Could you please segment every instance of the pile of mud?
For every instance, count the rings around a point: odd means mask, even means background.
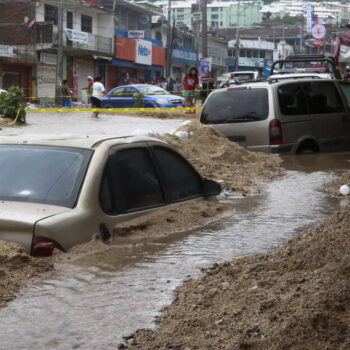
[[[259,182],[268,180],[280,174],[281,170],[280,165],[281,161],[278,156],[272,156],[261,153],[251,152],[242,147],[236,143],[232,142],[222,134],[210,126],[204,126],[196,121],[186,122],[181,126],[170,134],[158,135],[151,135],[169,143],[175,147],[187,157],[203,177],[215,180],[220,181],[225,189],[244,195],[256,192],[260,189]]]
[[[132,235],[135,235],[140,238],[152,236],[153,237],[187,230],[207,224],[213,220],[217,220],[228,210],[233,210],[233,206],[230,204],[220,203],[215,201],[196,200],[184,203],[169,206],[134,219],[117,225],[114,230],[115,240]]]
[[[301,349],[317,350],[322,349],[350,349],[350,209],[346,208],[336,213],[326,220],[290,240],[281,248],[277,248],[266,254],[240,258],[208,269],[202,278],[188,281],[176,291],[176,297],[172,305],[164,310],[164,314],[158,319],[159,327],[155,331],[147,330],[139,330],[127,349],[159,350],[164,349],[192,350],[197,349],[223,349],[227,350],[244,349],[262,350]]]
[[[340,187],[345,184],[350,186],[350,171],[345,171],[344,173],[336,178],[332,181],[324,185],[324,188],[327,193],[333,196],[341,196],[340,192],[339,191]]]
[[[198,119],[198,116],[201,112],[197,110],[195,114],[186,114],[184,110],[174,111],[162,111],[150,110],[148,111],[143,111],[135,112],[131,111],[125,112],[103,112],[103,114],[109,114],[116,115],[129,116],[145,118],[162,119],[166,120],[167,119],[180,119],[193,120]]]
[[[53,269],[53,265],[45,259],[36,259],[26,254],[24,248],[17,244],[0,241],[0,306],[2,306],[15,297],[15,293],[19,291],[20,288],[28,284],[33,279],[40,276]]]

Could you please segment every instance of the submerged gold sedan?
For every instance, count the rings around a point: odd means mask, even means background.
[[[34,140],[19,140],[12,137],[0,138],[0,240],[21,243],[32,256],[49,256],[55,248],[66,250],[74,245],[88,241],[95,234],[99,234],[102,240],[110,240],[113,234],[113,229],[116,224],[160,207],[174,203],[201,197],[214,196],[220,193],[221,189],[218,183],[202,178],[191,165],[176,150],[166,143],[150,137],[98,138]]]

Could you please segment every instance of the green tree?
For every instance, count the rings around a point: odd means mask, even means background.
[[[263,24],[271,26],[276,26],[280,25],[283,26],[287,26],[296,25],[305,24],[305,17],[302,15],[293,16],[285,15],[284,17],[280,18],[279,17],[271,19],[267,18],[267,15],[263,20]]]

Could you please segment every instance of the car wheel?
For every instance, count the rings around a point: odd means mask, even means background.
[[[304,141],[298,148],[296,153],[299,154],[309,154],[318,153],[320,152],[319,147],[315,142],[311,140],[306,140],[308,141]]]

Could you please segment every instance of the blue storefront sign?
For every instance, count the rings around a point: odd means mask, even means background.
[[[195,51],[190,50],[181,48],[175,48],[177,49],[173,49],[172,56],[172,60],[176,62],[190,63],[194,63],[195,64],[197,60],[197,56]]]

